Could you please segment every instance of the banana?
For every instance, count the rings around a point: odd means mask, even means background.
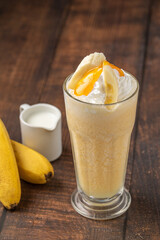
[[[95,52],[95,53],[89,55],[84,58],[81,62],[72,76],[72,77],[68,84],[68,88],[73,89],[75,89],[76,85],[79,81],[80,80],[82,79],[84,74],[88,71],[96,67],[100,66],[105,59],[106,59],[103,53],[99,53]]]
[[[54,171],[52,166],[48,160],[44,156],[30,148],[19,143],[15,141],[11,140],[12,145],[15,155],[17,162],[18,167],[20,176],[20,178],[28,182],[36,184],[43,184],[47,182],[54,174]]]
[[[8,133],[1,119],[0,120],[0,200],[4,206],[8,209],[12,209],[16,207],[20,201],[21,195],[21,188],[18,170],[16,161],[12,146],[10,140]]]
[[[103,68],[104,79],[105,87],[106,97],[105,104],[110,104],[117,102],[118,96],[118,85],[115,73],[114,72],[114,71],[110,65],[105,65],[104,63]],[[109,105],[111,106],[108,105],[108,110],[109,108],[110,110],[112,109],[116,106],[112,105]]]

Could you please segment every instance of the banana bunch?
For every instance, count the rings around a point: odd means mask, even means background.
[[[0,120],[0,200],[4,206],[8,209],[12,209],[16,207],[20,201],[21,195],[21,191],[20,178],[28,182],[36,184],[43,184],[47,182],[50,178],[54,176],[54,171],[52,166],[48,160],[44,156],[33,150],[17,142],[10,139],[7,131],[1,119]]]

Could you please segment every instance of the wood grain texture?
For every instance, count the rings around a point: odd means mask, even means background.
[[[135,148],[134,164],[131,188],[132,200],[132,206],[128,212],[128,219],[126,227],[126,240],[139,239],[143,239],[147,240],[151,239],[156,240],[160,239],[160,173],[160,150],[159,145],[160,141],[159,137],[160,121],[160,84],[159,80],[160,70],[159,66],[160,52],[156,50],[160,48],[160,32],[157,30],[160,29],[160,1],[154,1],[152,5],[151,14],[151,20],[149,26],[149,36],[145,64],[143,80],[143,86],[140,98],[138,131]]]
[[[50,65],[54,56],[55,50],[68,10],[70,2],[68,1],[62,0],[58,2],[50,0],[44,1],[21,1],[0,1],[0,79],[0,116],[3,120],[12,138],[20,141],[19,118],[19,105],[26,102],[32,104],[38,102],[50,69]],[[1,204],[0,209],[0,229],[2,232],[7,213]],[[7,236],[3,237],[1,233],[0,239],[19,239],[15,230],[13,236],[7,229]],[[25,188],[25,183],[22,183],[22,203],[23,201],[23,195],[25,196],[24,192],[29,190],[30,186]],[[14,212],[9,214],[13,216]]]
[[[154,214],[152,227],[157,233],[159,216],[158,200],[159,194],[158,189],[158,168],[153,171],[151,167],[157,167],[156,156],[156,143],[158,136],[153,124],[150,130],[150,135],[147,135],[152,120],[151,115],[155,116],[155,122],[157,125],[156,108],[152,108],[153,102],[157,98],[154,90],[158,87],[157,78],[154,78],[155,87],[151,86],[146,70],[143,83],[149,82],[141,88],[142,94],[139,112],[139,125],[136,125],[132,140],[126,184],[131,190],[133,200],[129,213],[110,221],[94,221],[82,217],[74,211],[70,203],[70,196],[76,185],[69,136],[66,123],[62,89],[62,83],[69,74],[73,72],[83,57],[92,52],[97,51],[104,52],[108,60],[132,73],[140,80],[143,76],[144,68],[150,67],[149,53],[156,66],[152,72],[155,77],[159,76],[157,47],[154,48],[154,54],[148,51],[147,60],[145,65],[146,50],[158,41],[156,35],[158,24],[158,0],[154,5],[154,18],[152,17],[149,45],[146,45],[147,31],[150,9],[150,1],[142,0],[119,0],[115,1],[95,0],[91,1],[87,0],[73,0],[71,6],[69,1],[20,1],[4,1],[0,3],[0,50],[1,54],[0,63],[1,72],[0,83],[4,87],[0,89],[0,113],[6,124],[12,138],[20,140],[18,113],[19,105],[25,102],[29,103],[46,102],[56,105],[62,111],[63,121],[63,153],[59,160],[53,163],[55,170],[55,178],[45,186],[32,185],[22,181],[22,198],[19,206],[15,212],[2,212],[2,206],[0,224],[3,222],[0,239],[19,240],[54,239],[73,240],[101,240],[105,239],[114,240],[147,238],[151,233],[150,228],[145,235],[149,222],[149,218]],[[148,98],[148,93],[152,99],[150,106],[153,112],[148,112],[147,102]],[[151,203],[152,211],[146,213],[147,207]],[[146,170],[152,170],[150,174],[145,176]],[[133,150],[136,145],[136,155],[133,155]],[[148,68],[149,77],[152,69]],[[149,142],[151,145],[151,149],[147,147]],[[140,225],[143,221],[143,231]],[[142,155],[141,150],[146,151]],[[141,165],[142,171],[138,170]],[[152,234],[154,240],[156,235]],[[151,134],[152,139],[148,140]],[[145,159],[148,160],[145,166]],[[152,181],[151,176],[156,180]],[[150,197],[153,193],[154,198]]]

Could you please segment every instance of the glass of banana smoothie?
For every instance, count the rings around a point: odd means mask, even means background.
[[[93,53],[83,59],[74,74],[70,75],[65,81],[63,86],[67,121],[70,134],[71,143],[75,169],[77,184],[77,189],[72,193],[71,200],[72,205],[77,212],[82,215],[89,218],[98,220],[109,219],[117,217],[124,213],[130,205],[131,201],[131,196],[124,186],[127,162],[131,135],[135,120],[137,102],[139,86],[137,81],[132,75],[108,62],[102,53]]]

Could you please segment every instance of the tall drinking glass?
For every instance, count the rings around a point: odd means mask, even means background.
[[[77,189],[72,193],[71,200],[72,205],[77,212],[82,215],[89,218],[98,220],[109,219],[117,217],[124,213],[129,208],[131,201],[131,196],[124,186],[128,155],[131,135],[135,120],[137,102],[139,86],[137,81],[130,73],[130,76],[135,80],[136,88],[131,96],[124,100],[113,104],[95,104],[83,102],[71,96],[67,89],[67,84],[71,77],[70,75],[65,81],[63,85],[67,121],[70,135],[76,178],[77,184]]]

